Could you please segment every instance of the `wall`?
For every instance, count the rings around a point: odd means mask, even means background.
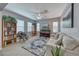
[[[2,44],[1,46],[2,42],[1,44],[2,40],[2,19],[1,21],[2,17],[2,13],[0,11],[0,51],[2,48]]]
[[[39,21],[40,25],[40,30],[42,27],[42,26],[47,24],[48,25],[49,23],[49,27],[51,31],[52,34],[53,32],[53,22],[57,21],[60,22],[60,17],[55,17],[57,18],[47,19],[41,20]]]
[[[61,32],[63,32],[79,40],[79,4],[77,3],[78,4],[74,4],[74,28],[62,28],[62,18],[64,17],[61,17]],[[66,12],[66,11],[65,10],[65,12]]]

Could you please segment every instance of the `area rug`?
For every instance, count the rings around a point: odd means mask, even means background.
[[[44,37],[39,37],[41,38],[36,38],[35,40],[28,44],[26,44],[23,46],[21,47],[28,51],[37,56],[44,56],[46,51],[46,44],[48,40],[48,39]]]

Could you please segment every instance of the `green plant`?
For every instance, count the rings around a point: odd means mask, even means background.
[[[3,15],[2,20],[3,18],[4,22],[9,23],[9,22],[13,22],[16,23],[17,22],[15,18],[10,16]]]
[[[8,21],[8,17],[5,15],[3,15],[2,18],[6,23]]]
[[[51,52],[53,56],[62,56],[63,55],[63,51],[61,50],[61,46],[59,47],[52,48]]]

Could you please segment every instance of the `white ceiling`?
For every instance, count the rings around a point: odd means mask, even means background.
[[[37,16],[38,18],[38,14],[42,15],[41,16],[43,20],[44,19],[49,18],[47,19],[52,18],[53,18],[61,16],[61,15],[67,4],[65,3],[9,3],[5,8],[5,9],[10,11],[15,12],[26,17],[36,20]],[[45,10],[48,12],[44,13],[41,12],[46,12],[45,11]],[[43,14],[39,14],[41,13]]]

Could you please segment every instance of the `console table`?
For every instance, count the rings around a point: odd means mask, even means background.
[[[50,37],[50,32],[40,32],[40,36],[45,37]]]

